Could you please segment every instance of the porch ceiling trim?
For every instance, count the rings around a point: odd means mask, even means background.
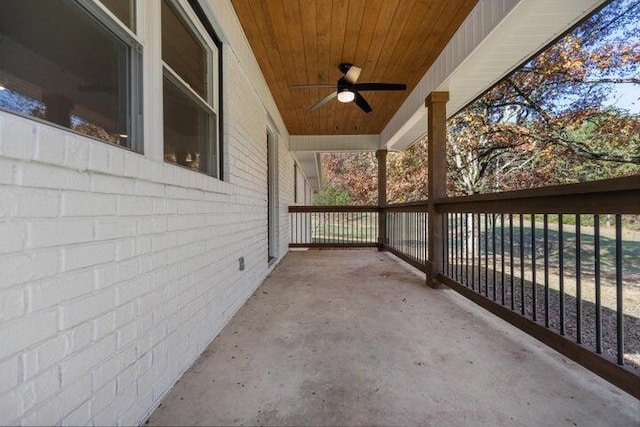
[[[313,190],[317,190],[321,185],[321,177],[322,173],[321,168],[320,155],[317,153],[309,151],[289,151],[294,157],[302,173],[305,177],[307,182]]]
[[[333,152],[366,151],[377,151],[380,147],[380,135],[298,135],[292,135],[289,142],[291,151]]]
[[[381,148],[402,151],[426,135],[426,117],[425,96],[432,91],[449,91],[450,99],[447,105],[447,116],[450,117],[525,60],[600,5],[605,0],[509,0],[499,1],[481,0],[471,12],[435,62],[390,121],[381,134]]]

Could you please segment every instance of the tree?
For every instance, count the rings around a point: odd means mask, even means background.
[[[333,185],[336,189],[344,192],[348,194],[351,202],[356,205],[377,204],[377,162],[374,153],[367,152],[365,153],[334,153],[336,154],[324,153],[322,156],[322,162],[324,177],[325,181]]]
[[[344,191],[338,189],[330,183],[325,185],[313,194],[313,205],[322,206],[331,206],[350,205],[350,198],[348,193]]]
[[[640,172],[640,122],[637,115],[608,104],[608,100],[615,87],[624,84],[639,85],[640,43],[636,35],[640,29],[640,1],[614,1],[500,82],[449,122],[448,157],[450,172],[449,191],[454,194],[467,194],[525,188],[603,178]]]
[[[389,153],[387,160],[387,200],[392,203],[399,203],[418,200],[422,200],[428,198],[427,187],[427,179],[428,175],[427,164],[427,146],[425,141],[421,141],[401,153]]]
[[[448,121],[448,194],[455,195],[502,191],[609,178],[640,173],[640,109],[629,111],[625,105],[616,105],[612,97],[622,87],[640,94],[640,0],[614,0],[538,55],[517,69]],[[390,155],[388,161],[388,200],[399,202],[426,198],[427,152],[426,140],[421,140],[405,152]],[[369,154],[350,154],[347,160],[328,155],[323,160],[327,179],[351,194],[354,200],[375,202],[375,193],[367,194],[375,185],[375,158]]]

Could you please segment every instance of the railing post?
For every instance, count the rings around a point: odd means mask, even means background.
[[[386,191],[387,175],[386,161],[387,157],[387,150],[377,150],[376,155],[378,167],[378,209],[379,207],[378,216],[378,250],[382,251],[386,242],[386,216],[383,208],[387,205],[387,193]]]
[[[446,152],[446,104],[449,99],[449,92],[432,92],[427,97],[425,103],[428,110],[427,124],[428,136],[428,195],[429,199],[428,210],[428,256],[431,266],[427,274],[427,285],[434,288],[439,286],[435,279],[436,274],[443,272],[444,266],[444,260],[443,245],[446,231],[443,225],[443,216],[436,208],[434,201],[438,198],[446,197],[446,173],[447,169]]]

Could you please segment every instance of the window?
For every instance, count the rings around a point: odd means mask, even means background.
[[[131,0],[98,0],[111,12],[124,24],[131,30],[135,32],[135,3]]]
[[[190,22],[196,23],[198,18],[189,19],[189,9],[181,7],[179,2],[162,0],[162,51],[164,83],[163,89],[164,135],[164,150],[165,160],[215,177],[219,177],[218,110],[219,98],[218,87],[218,48],[203,29]]]
[[[0,109],[44,120],[107,142],[130,148],[138,148],[141,144],[141,98],[140,94],[141,48],[130,31],[111,18],[104,8],[88,1],[76,2],[60,0],[1,0],[0,5]],[[133,1],[118,1],[104,1],[105,7],[117,3],[119,8],[112,13],[133,29],[134,6]]]

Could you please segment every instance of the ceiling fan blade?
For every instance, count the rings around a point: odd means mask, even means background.
[[[355,90],[362,91],[391,91],[406,90],[406,84],[392,83],[360,83],[358,84],[354,84],[353,87]]]
[[[301,85],[292,85],[289,87],[297,89],[306,88],[334,88],[337,86],[334,84],[305,84]]]
[[[358,92],[354,92],[355,96],[354,102],[366,113],[368,113],[372,111],[371,107],[368,103]]]
[[[338,92],[334,91],[322,99],[312,106],[310,110],[311,112],[315,111],[333,99],[337,97]]]
[[[352,65],[346,73],[345,72],[344,78],[346,81],[352,84],[356,84],[361,72],[361,68],[356,66]]]

